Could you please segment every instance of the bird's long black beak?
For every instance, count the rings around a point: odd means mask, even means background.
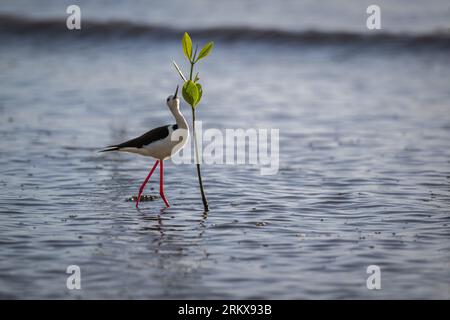
[[[177,95],[179,87],[178,84],[174,95],[174,99],[178,98],[177,97]]]

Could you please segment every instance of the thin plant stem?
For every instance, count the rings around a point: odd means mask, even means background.
[[[193,72],[194,64],[195,63],[191,62],[190,75],[189,80],[192,80],[192,76]]]
[[[195,125],[195,110],[196,109],[192,108],[192,114],[193,124],[192,122],[193,130],[194,144],[195,148],[196,164],[199,183],[200,190],[205,213],[206,212],[210,211],[209,210],[208,202],[204,191],[201,173],[199,160],[199,156],[197,140]]]
[[[196,45],[196,48],[194,54],[192,58],[192,61],[190,61],[191,65],[190,72],[190,78],[188,79],[192,80],[192,76],[195,63],[196,63],[196,58],[198,47],[198,45]]]

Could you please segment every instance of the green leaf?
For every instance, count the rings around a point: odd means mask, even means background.
[[[196,85],[193,81],[189,80],[184,83],[182,90],[182,94],[185,101],[194,108],[198,99],[199,95],[198,87]]]
[[[196,83],[197,88],[198,92],[198,98],[195,103],[194,107],[196,107],[200,101],[202,97],[202,86],[198,83]]]
[[[175,68],[179,74],[180,76],[183,80],[184,81],[186,82],[187,80],[186,78],[179,67],[178,66],[175,61],[172,61],[173,64]]]
[[[188,33],[186,32],[185,32],[182,39],[182,46],[184,54],[187,58],[190,62],[191,61],[192,51],[192,42],[190,37]]]
[[[209,55],[213,48],[214,44],[213,42],[210,42],[206,44],[201,50],[196,61],[198,61],[203,58],[204,58]]]

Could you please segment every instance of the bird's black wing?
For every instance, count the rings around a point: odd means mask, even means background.
[[[141,148],[146,145],[148,145],[156,141],[161,140],[165,138],[169,135],[169,128],[173,125],[167,125],[165,126],[157,127],[138,137],[127,141],[120,144],[116,145],[109,146],[100,152],[119,150],[123,148]]]

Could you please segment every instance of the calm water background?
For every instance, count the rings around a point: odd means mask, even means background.
[[[79,1],[86,29],[78,35],[65,30],[65,1],[3,1],[0,7],[0,298],[321,298],[449,298],[450,260],[450,44],[448,34],[450,11],[447,1],[381,1],[383,30],[374,37],[365,27],[367,2],[299,1],[232,1],[224,3],[195,1],[183,10],[184,1],[144,2]],[[173,207],[162,211],[163,201],[143,202],[139,211],[126,199],[135,193],[153,163],[151,159],[125,154],[96,154],[100,147],[136,136],[155,126],[173,122],[164,102],[179,80],[171,65],[172,57],[185,67],[179,42],[183,30],[193,30],[194,41],[216,40],[214,53],[199,65],[205,93],[198,111],[204,128],[280,128],[280,171],[274,176],[261,176],[259,166],[225,165],[203,166],[204,177],[211,210],[207,215],[202,212],[194,166],[166,163],[166,193]],[[366,288],[366,267],[375,264],[382,268],[382,290],[372,292]],[[74,264],[81,267],[82,291],[67,291],[65,268]],[[156,175],[148,185],[146,194],[158,194]],[[47,26],[31,23],[23,16],[49,22]],[[335,38],[340,31],[350,33],[349,37]],[[304,35],[307,30],[317,31],[311,39]],[[107,24],[116,19],[124,21],[119,25]],[[182,110],[190,117],[189,109],[184,104]],[[273,30],[288,31],[274,36]],[[136,32],[130,22],[142,28]]]

